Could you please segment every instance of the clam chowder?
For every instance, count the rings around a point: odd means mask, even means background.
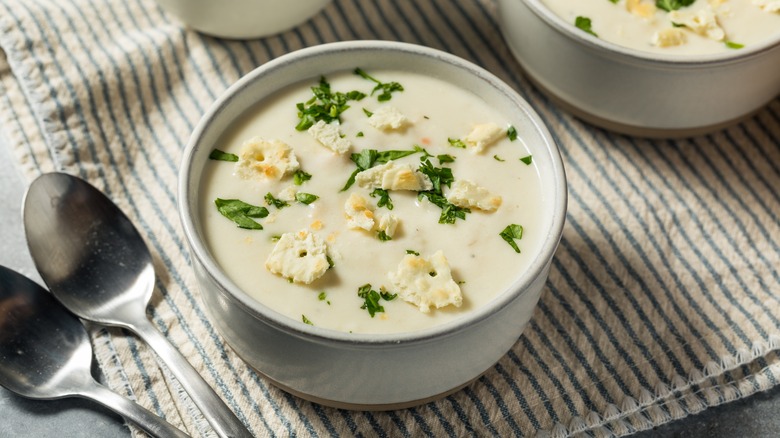
[[[247,294],[278,313],[314,326],[356,333],[389,333],[414,331],[445,323],[479,308],[509,288],[529,266],[542,247],[542,189],[534,158],[512,121],[521,115],[500,113],[479,96],[436,78],[404,71],[355,69],[311,80],[283,90],[261,102],[231,128],[215,146],[200,183],[200,213],[207,247],[223,271]]]
[[[546,6],[565,21],[594,36],[629,48],[663,54],[696,55],[710,54],[738,50],[758,44],[780,34],[780,0],[549,0],[543,0]]]

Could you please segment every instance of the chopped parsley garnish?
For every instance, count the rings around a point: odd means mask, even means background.
[[[656,6],[659,8],[669,12],[680,9],[681,7],[685,7],[689,6],[693,4],[695,0],[656,0]]]
[[[426,191],[418,193],[418,199],[427,198],[432,203],[443,209],[438,222],[442,224],[454,224],[458,218],[459,219],[466,220],[466,214],[471,212],[471,209],[456,206],[448,202],[445,197],[432,191]]]
[[[312,177],[312,175],[304,171],[299,169],[293,174],[293,181],[295,185],[301,185],[306,181],[310,180]]]
[[[282,235],[272,235],[271,237],[271,241],[276,242],[280,240],[281,236]]]
[[[324,301],[329,305],[331,304],[330,300],[327,299],[327,294],[325,291],[321,291],[318,295],[318,300],[320,301]]]
[[[360,172],[368,169],[379,163],[384,164],[389,161],[394,160],[420,152],[425,150],[416,148],[413,150],[392,150],[379,152],[373,149],[364,149],[357,153],[352,153],[350,159],[356,164],[357,168],[350,176],[341,191],[345,191],[354,184],[355,176]]]
[[[524,164],[529,165],[532,163],[532,155],[528,155],[524,157],[523,157],[520,158],[520,162],[521,160]]]
[[[321,120],[327,123],[338,120],[341,113],[349,108],[348,101],[353,100],[361,100],[367,95],[358,91],[352,91],[345,93],[332,91],[330,85],[323,75],[317,86],[311,88],[314,95],[309,101],[297,104],[299,122],[296,126],[296,130],[301,131],[306,130],[315,123]]]
[[[357,133],[356,136],[357,137],[364,137],[364,133],[361,131]]]
[[[419,161],[423,161],[433,156],[433,155],[428,152],[427,150],[420,146],[416,144],[412,146],[414,147],[413,148],[416,152],[420,152],[422,154]]]
[[[506,161],[506,160],[502,158],[497,155],[494,155],[493,158],[497,161],[502,162]]]
[[[455,157],[451,155],[447,154],[440,154],[435,157],[439,160],[439,164],[450,163],[454,162],[455,161]]]
[[[387,190],[379,188],[375,188],[370,194],[371,197],[380,197],[377,203],[377,207],[382,208],[380,207],[385,207],[389,210],[393,210],[394,207],[391,199],[389,194]]]
[[[258,230],[262,230],[263,226],[251,218],[265,218],[269,213],[265,207],[252,205],[237,199],[228,199],[216,198],[215,203],[218,211],[225,217],[237,224],[239,228]]]
[[[744,48],[744,44],[737,43],[730,41],[726,41],[725,44],[727,48],[734,49],[739,49]]]
[[[379,304],[380,299],[390,301],[396,298],[398,294],[393,294],[381,289],[381,293],[371,289],[371,284],[366,284],[358,288],[358,296],[364,300],[364,304],[359,308],[367,310],[372,318],[379,312],[384,312],[384,307]]]
[[[510,125],[507,130],[507,136],[510,141],[514,141],[517,139],[518,135],[516,128],[514,126]]]
[[[585,17],[581,16],[577,16],[574,23],[576,27],[598,38],[598,36],[592,29],[592,23],[590,18]],[[663,1],[659,0],[657,1]]]
[[[451,168],[442,167],[438,168],[432,165],[428,159],[419,165],[419,171],[429,177],[433,185],[433,192],[440,195],[442,194],[442,185],[450,186],[454,179]]]
[[[319,199],[319,197],[315,195],[302,192],[298,192],[297,194],[296,192],[296,200],[304,204],[310,204],[318,199]]]
[[[448,142],[451,146],[464,149],[467,147],[465,143],[462,140],[453,138],[448,138]]]
[[[301,316],[302,318],[302,322],[309,325],[314,325],[311,320],[309,320],[306,316],[302,314]]]
[[[510,224],[499,234],[502,238],[504,240],[513,248],[516,253],[521,253],[520,249],[514,240],[515,239],[521,239],[523,234],[523,226],[515,224]]]
[[[412,250],[407,249],[406,252],[408,254],[413,254],[411,255],[419,256],[420,254],[419,252]]]
[[[432,165],[428,159],[419,166],[419,171],[429,177],[433,185],[433,189],[428,191],[422,191],[418,193],[418,199],[427,198],[431,203],[443,209],[439,219],[439,223],[445,224],[454,224],[457,219],[465,219],[467,213],[471,213],[470,209],[456,206],[448,202],[443,195],[442,186],[450,186],[454,179],[451,168],[437,168]]]
[[[392,237],[388,236],[385,231],[386,230],[379,230],[377,234],[377,238],[381,241],[387,241],[392,240]]]
[[[373,114],[374,113],[365,108],[362,108],[362,109],[364,113],[367,117],[371,117]]]
[[[391,93],[395,91],[404,91],[403,86],[396,82],[390,82],[384,83],[374,78],[361,69],[359,68],[355,68],[354,73],[377,84],[371,92],[372,97],[376,91],[382,92],[377,96],[377,100],[381,102],[390,100],[392,97]]]
[[[285,201],[275,198],[270,192],[266,194],[264,198],[267,204],[275,206],[277,209],[281,209],[290,205],[290,204]]]
[[[209,156],[209,159],[214,160],[227,161],[232,162],[236,162],[240,159],[237,155],[230,153],[225,152],[217,149],[213,149]]]
[[[328,269],[330,269],[334,267],[334,263],[332,259],[329,255],[326,255],[326,260],[329,266],[328,265]]]

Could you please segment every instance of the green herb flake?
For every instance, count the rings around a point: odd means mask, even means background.
[[[370,194],[371,197],[378,197],[379,199],[377,203],[377,207],[382,208],[380,207],[385,207],[389,210],[393,210],[394,207],[388,191],[380,188],[375,188]]]
[[[523,234],[523,226],[515,224],[510,224],[499,234],[502,238],[504,240],[513,248],[516,253],[521,253],[520,249],[514,239],[521,239]]]
[[[739,49],[744,48],[744,44],[737,43],[730,41],[726,41],[725,44],[727,48],[734,49]]]
[[[455,157],[451,155],[447,154],[440,154],[435,157],[439,160],[439,164],[450,163],[454,162],[455,161]]]
[[[270,239],[270,240],[274,242],[278,242],[281,238],[281,235],[272,235]]]
[[[251,218],[265,218],[269,213],[265,207],[252,205],[237,199],[228,199],[216,198],[215,203],[216,207],[221,214],[235,223],[241,228],[256,230],[262,230],[263,226]]]
[[[529,165],[532,163],[532,155],[528,155],[519,159],[524,163],[524,164]]]
[[[595,37],[599,37],[592,29],[592,23],[590,18],[585,17],[581,16],[577,16],[574,23],[576,27],[594,36]]]
[[[312,175],[304,171],[299,169],[293,174],[293,181],[295,185],[301,185],[306,181],[310,180],[312,177]]]
[[[384,83],[374,78],[361,69],[359,68],[355,68],[354,73],[377,84],[371,92],[372,97],[376,91],[382,92],[377,96],[377,100],[381,102],[390,100],[392,97],[392,92],[400,92],[405,90],[402,85],[396,82],[390,82]]]
[[[450,186],[454,179],[451,168],[438,168],[433,166],[428,159],[419,166],[418,170],[422,173],[429,177],[433,185],[433,189],[428,191],[422,191],[418,193],[418,199],[427,198],[431,203],[443,209],[439,219],[439,223],[446,224],[454,224],[457,219],[465,220],[466,214],[472,211],[469,209],[456,206],[452,204],[443,196],[442,186]]]
[[[420,164],[418,170],[422,173],[429,177],[433,185],[433,192],[439,195],[442,195],[442,186],[445,185],[449,187],[454,180],[451,168],[441,167],[437,168],[432,165],[429,160],[427,160]]]
[[[297,201],[308,205],[319,199],[319,196],[302,192],[298,192],[297,194],[296,192],[296,199]]]
[[[281,209],[285,207],[288,207],[290,204],[285,201],[275,198],[270,192],[266,194],[264,198],[267,204],[275,206],[277,209]]]
[[[238,155],[230,153],[225,152],[217,149],[215,149],[210,152],[209,159],[214,160],[233,162],[237,162],[239,159]]]
[[[416,251],[408,249],[406,250],[406,254],[411,254],[416,256],[420,256],[420,253]]]
[[[506,160],[502,158],[497,155],[494,155],[493,158],[497,161],[501,162],[505,162]]]
[[[327,299],[327,294],[325,291],[321,291],[318,295],[318,300],[320,301],[324,301],[326,304],[331,305],[331,301]]]
[[[380,295],[383,299],[387,301],[391,301],[397,298],[398,294],[396,293],[392,293],[388,291],[383,287],[380,287]]]
[[[373,149],[364,149],[357,153],[352,153],[350,158],[355,164],[357,168],[349,177],[345,185],[340,191],[345,191],[354,184],[356,175],[360,172],[368,169],[379,163],[384,164],[392,160],[396,160],[416,153],[424,152],[423,148],[416,148],[412,150],[392,150],[379,152]]]
[[[372,115],[373,117],[373,112],[365,108],[362,108],[363,111],[366,116],[370,118]]]
[[[466,144],[462,140],[453,138],[448,138],[448,142],[451,146],[464,149],[467,147]]]
[[[510,125],[507,130],[507,136],[510,141],[514,141],[518,139],[518,134],[516,129],[514,126]]]
[[[429,153],[426,149],[416,144],[414,145],[413,146],[413,150],[417,152],[421,153],[420,160],[421,161],[423,161],[431,157],[433,157],[433,155]]]
[[[385,230],[379,230],[377,234],[377,238],[381,241],[383,242],[391,240],[393,238],[386,234]]]
[[[432,191],[424,191],[418,193],[418,199],[427,198],[431,203],[443,209],[438,222],[441,224],[454,224],[458,218],[459,219],[466,220],[466,213],[471,213],[471,209],[456,206],[448,202],[445,197]]]
[[[330,269],[334,267],[334,263],[332,259],[329,255],[326,255],[326,260],[329,266],[328,265],[328,269]]]
[[[314,325],[311,320],[309,320],[306,316],[302,314],[301,316],[302,318],[302,322],[306,324],[314,326]]]
[[[362,99],[367,95],[358,91],[351,91],[346,93],[340,92],[333,92],[324,75],[317,86],[311,88],[313,96],[310,100],[296,105],[299,121],[295,128],[299,131],[303,131],[309,128],[315,123],[321,120],[327,123],[338,120],[340,121],[340,114],[350,107],[347,102],[353,100],[357,101]]]
[[[356,136],[357,137],[364,137],[364,133],[361,131],[357,133]]]
[[[659,8],[669,12],[680,9],[680,8],[689,6],[693,4],[695,0],[656,0],[656,6]]]
[[[384,307],[378,302],[382,299],[389,301],[395,298],[397,294],[390,294],[382,289],[382,293],[376,291],[371,288],[371,284],[366,284],[358,288],[357,295],[365,301],[360,308],[368,311],[369,315],[373,318],[376,313],[383,312],[385,311]]]

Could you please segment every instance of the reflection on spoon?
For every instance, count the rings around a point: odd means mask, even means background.
[[[13,270],[0,266],[0,385],[22,396],[35,399],[55,399],[69,397],[79,397],[91,399],[118,413],[150,434],[161,438],[176,437],[183,438],[188,436],[169,423],[135,403],[111,391],[98,383],[91,375],[92,349],[86,330],[79,320],[71,314],[45,290],[39,285]]]
[[[178,350],[155,328],[146,316],[146,308],[154,290],[155,276],[151,255],[141,236],[127,217],[109,198],[84,180],[64,173],[47,173],[32,182],[25,196],[23,218],[29,249],[37,269],[54,296],[67,308],[81,318],[106,325],[122,327],[135,333],[147,343],[167,366],[220,437],[251,437],[252,435]]]

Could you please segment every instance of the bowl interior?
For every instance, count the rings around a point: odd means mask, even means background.
[[[487,71],[452,55],[428,48],[408,44],[376,41],[356,41],[311,47],[283,56],[260,67],[237,82],[218,100],[198,124],[186,149],[180,175],[179,200],[183,225],[194,256],[211,276],[241,303],[269,323],[300,335],[329,341],[376,344],[421,341],[476,323],[501,308],[524,291],[539,275],[544,275],[560,238],[566,210],[566,185],[564,172],[557,146],[533,109],[513,90]],[[510,288],[491,302],[455,322],[420,331],[389,335],[371,335],[351,334],[300,324],[292,326],[290,319],[276,312],[247,295],[224,274],[214,260],[205,244],[198,217],[200,176],[213,146],[232,124],[261,101],[287,86],[306,80],[316,80],[322,75],[353,69],[358,66],[367,70],[387,69],[406,70],[439,78],[472,91],[505,114],[521,135],[533,154],[536,167],[545,190],[542,215],[546,218],[542,248],[528,270],[520,276]]]
[[[747,46],[738,50],[733,50],[710,54],[694,54],[688,55],[656,53],[648,51],[643,51],[620,45],[616,43],[592,36],[569,23],[546,6],[543,0],[502,0],[501,3],[524,2],[535,15],[559,32],[576,41],[584,47],[606,55],[618,58],[625,62],[629,62],[655,65],[704,68],[708,68],[715,64],[731,63],[761,55],[766,51],[780,50],[780,30],[759,43]]]

